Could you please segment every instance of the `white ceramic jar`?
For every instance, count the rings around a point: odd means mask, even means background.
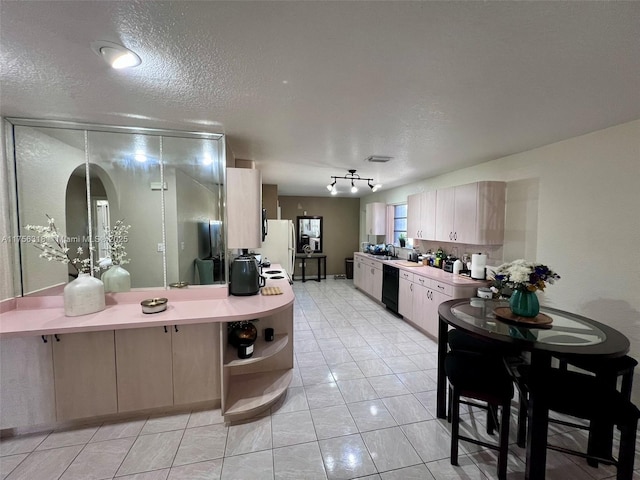
[[[105,309],[105,299],[103,282],[87,273],[80,273],[76,279],[66,285],[64,289],[64,303],[65,315],[70,317],[84,315],[97,312]]]
[[[125,269],[119,265],[112,265],[107,271],[102,274],[102,281],[104,284],[104,288],[105,292],[125,292],[130,291],[131,287],[130,273]]]

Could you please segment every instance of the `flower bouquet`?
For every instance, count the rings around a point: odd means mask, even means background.
[[[515,315],[526,317],[535,317],[539,312],[539,304],[535,292],[539,290],[543,291],[547,284],[552,284],[561,277],[544,264],[529,262],[523,259],[519,259],[512,262],[500,265],[494,272],[494,281],[491,288],[494,293],[501,293],[503,288],[507,287],[513,290],[510,300],[510,308]]]

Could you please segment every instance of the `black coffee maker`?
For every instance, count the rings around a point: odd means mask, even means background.
[[[254,256],[249,254],[247,250],[243,250],[242,254],[234,259],[231,265],[230,272],[230,279],[229,294],[239,296],[246,296],[258,294],[261,287],[265,286],[266,278],[260,275],[258,263]]]

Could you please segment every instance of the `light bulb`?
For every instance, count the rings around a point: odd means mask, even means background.
[[[328,184],[327,187],[327,189],[331,192],[333,188],[333,185],[332,184]]]
[[[380,184],[376,184],[376,185],[372,187],[372,192],[375,192],[381,188],[383,186]]]
[[[358,189],[352,181],[351,193],[357,193]]]
[[[331,190],[331,195],[336,195],[338,192],[336,188],[334,186]]]

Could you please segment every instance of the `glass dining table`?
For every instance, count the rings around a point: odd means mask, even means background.
[[[540,311],[546,320],[551,319],[551,323],[545,324],[523,323],[506,319],[495,314],[496,309],[508,307],[508,301],[474,298],[449,300],[439,305],[437,401],[437,418],[446,418],[446,375],[444,369],[444,362],[448,347],[448,333],[450,326],[482,338],[503,342],[530,354],[531,370],[551,368],[551,357],[560,355],[568,357],[613,358],[625,355],[629,350],[630,342],[622,333],[604,324],[579,315],[553,308],[541,306]],[[530,401],[526,447],[526,463],[525,480],[540,480],[545,479],[547,430],[548,426],[548,406],[539,399],[532,396]]]

